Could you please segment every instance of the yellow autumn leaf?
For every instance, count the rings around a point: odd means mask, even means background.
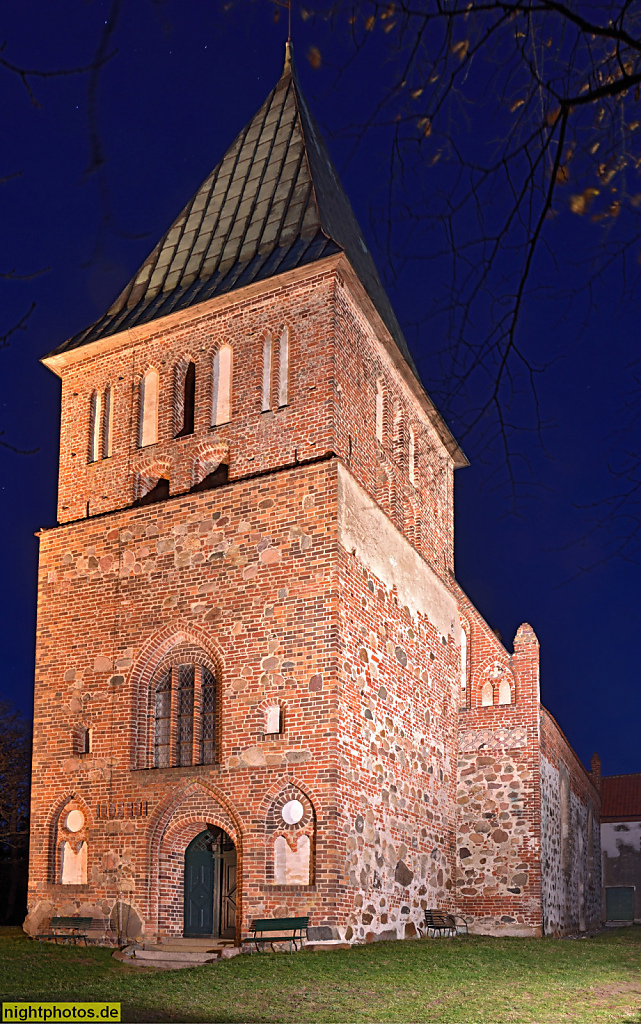
[[[319,50],[316,46],[310,46],[307,52],[307,58],[311,66],[315,69],[319,69],[322,63],[322,59],[321,54]]]
[[[423,93],[424,89],[422,87],[416,89],[411,92],[411,98],[414,99],[418,98]]]
[[[510,108],[510,112],[514,112],[525,103],[525,99],[518,99],[513,102]]]
[[[466,56],[468,51],[469,45],[469,40],[461,40],[452,46],[452,53],[458,55],[459,59],[463,60]]]
[[[365,23],[365,31],[371,31],[374,27],[376,19],[375,15],[370,15],[372,16],[368,17]]]
[[[571,196],[569,202],[571,211],[576,214],[582,215],[588,212],[590,206],[595,197],[599,194],[599,190],[594,188],[587,188],[580,194],[575,194]]]

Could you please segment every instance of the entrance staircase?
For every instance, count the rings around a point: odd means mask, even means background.
[[[233,940],[214,938],[186,938],[175,937],[162,939],[159,944],[145,943],[141,946],[131,946],[122,951],[119,958],[133,965],[141,967],[151,967],[164,970],[185,968],[214,963],[223,958],[225,949],[231,951],[234,947]]]

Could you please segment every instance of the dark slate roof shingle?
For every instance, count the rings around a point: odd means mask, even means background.
[[[401,330],[317,126],[302,95],[288,45],[288,55],[281,78],[254,117],[235,140],[108,311],[100,319],[49,354],[56,355],[153,320],[249,284],[344,251],[411,370],[419,378]]]

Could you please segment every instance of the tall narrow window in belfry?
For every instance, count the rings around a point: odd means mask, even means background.
[[[263,367],[262,390],[262,401],[261,412],[270,411],[271,407],[272,360],[272,337],[268,331],[263,343]]]
[[[416,468],[415,464],[416,458],[416,442],[415,431],[413,427],[410,427],[409,431],[408,446],[408,475],[410,483],[415,487],[416,481]]]
[[[180,664],[178,668],[178,728],[177,732],[178,744],[178,765],[191,765],[193,760],[193,723],[194,701],[194,664]]]
[[[147,370],[141,381],[140,396],[139,443],[140,448],[156,444],[158,439],[158,398],[159,380],[158,371],[152,367]]]
[[[212,410],[212,426],[218,425],[229,422],[231,417],[232,360],[232,347],[224,344],[214,355],[213,367]]]
[[[112,422],[113,394],[110,384],[105,389],[103,400],[102,425],[102,458],[109,458],[112,453]]]
[[[100,438],[102,401],[100,392],[94,391],[91,396],[90,403],[90,424],[89,435],[88,458],[88,462],[94,462],[98,460],[100,456]]]
[[[155,742],[154,761],[155,767],[166,767],[170,765],[171,736],[171,680],[172,676],[171,669],[168,669],[160,679],[155,692]]]
[[[202,706],[201,719],[201,764],[212,764],[215,760],[215,750],[216,732],[215,728],[216,706],[216,689],[215,678],[208,668],[203,667],[201,706]]]
[[[191,435],[194,431],[195,399],[195,391],[196,375],[194,362],[185,362],[176,366],[174,385],[175,390],[174,399],[174,415],[175,437],[181,437]]]
[[[289,396],[289,335],[288,328],[286,325],[281,332],[279,343],[279,368],[278,391],[278,403],[279,407],[283,407],[288,404]]]
[[[381,382],[379,381],[376,388],[375,413],[375,431],[376,439],[382,446],[384,438],[385,393],[384,388]]]

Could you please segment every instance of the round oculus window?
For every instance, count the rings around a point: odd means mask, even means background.
[[[288,824],[293,825],[298,823],[302,818],[304,814],[304,809],[302,803],[298,800],[294,799],[287,802],[283,807],[281,813],[283,820]]]
[[[68,830],[74,833],[81,830],[85,823],[85,818],[83,814],[80,810],[74,809],[67,814],[65,821],[65,825]]]

